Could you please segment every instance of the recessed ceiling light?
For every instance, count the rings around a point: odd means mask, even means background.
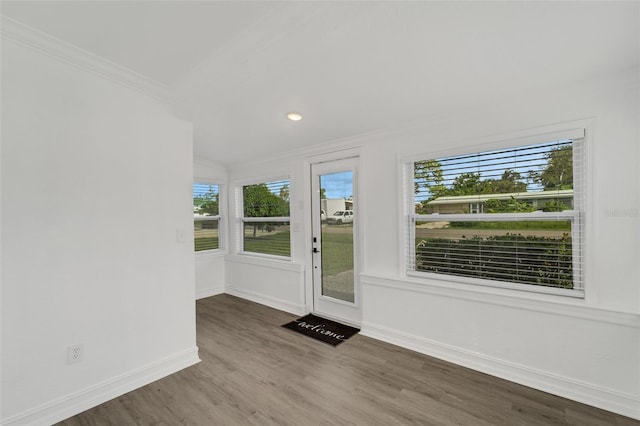
[[[287,114],[287,118],[292,121],[298,121],[302,120],[302,116],[298,113],[296,113],[292,112],[292,113]]]

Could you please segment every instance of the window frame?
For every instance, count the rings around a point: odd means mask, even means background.
[[[194,177],[192,184],[192,192],[195,185],[216,185],[218,190],[218,214],[197,219],[194,216],[194,253],[197,255],[204,255],[225,252],[226,248],[224,232],[225,226],[223,221],[224,217],[221,213],[225,208],[224,184],[214,179],[202,178]],[[202,250],[195,250],[195,222],[197,221],[205,222],[206,221],[217,221],[218,227],[218,246],[217,248]]]
[[[289,262],[292,262],[293,242],[293,233],[289,232],[289,254],[288,256],[257,252],[244,250],[244,228],[247,223],[265,222],[288,223],[291,228],[291,192],[289,198],[289,216],[271,217],[244,217],[244,188],[248,186],[273,183],[274,182],[288,181],[289,191],[291,191],[291,182],[290,176],[286,176],[280,176],[255,179],[245,181],[237,183],[235,188],[236,210],[236,254],[245,256]]]
[[[405,277],[425,282],[442,281],[449,283],[459,283],[468,288],[497,288],[572,297],[584,299],[586,284],[585,274],[587,234],[584,217],[587,206],[586,199],[587,188],[586,173],[588,166],[588,126],[581,122],[578,128],[553,129],[552,131],[532,130],[500,139],[488,140],[484,143],[466,145],[450,150],[399,157],[403,187],[400,192],[402,213],[400,222],[401,232],[401,263]],[[432,158],[437,159],[519,147],[569,138],[578,149],[574,150],[573,164],[574,170],[574,209],[560,212],[514,213],[434,214],[415,214],[414,181],[414,162]],[[572,249],[576,256],[572,256],[574,283],[578,282],[578,287],[571,289],[453,275],[415,270],[416,249],[415,244],[416,233],[415,222],[442,221],[443,217],[455,221],[544,221],[571,220]]]

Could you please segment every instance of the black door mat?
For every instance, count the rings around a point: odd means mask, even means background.
[[[360,331],[360,329],[346,325],[311,314],[309,314],[286,324],[282,326],[326,343],[336,346],[342,343]]]

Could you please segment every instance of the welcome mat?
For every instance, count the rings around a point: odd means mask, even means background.
[[[345,341],[360,331],[358,328],[349,326],[330,320],[316,316],[311,313],[282,326],[326,343],[336,346]]]

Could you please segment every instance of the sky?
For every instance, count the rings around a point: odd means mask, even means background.
[[[352,172],[350,171],[321,175],[321,187],[325,189],[326,197],[330,199],[343,199],[351,197],[353,195]],[[219,191],[219,186],[215,184],[209,184],[194,182],[193,189],[193,198],[201,197],[209,193],[217,194]],[[279,195],[281,186],[289,182],[286,181],[268,182],[269,187],[274,194]]]
[[[193,196],[194,198],[205,195],[206,194],[210,192],[216,194],[219,192],[219,186],[216,184],[206,184],[195,182],[194,181],[193,190]]]
[[[321,175],[321,188],[325,188],[325,195],[327,199],[344,199],[352,196],[353,194],[352,172],[348,171],[330,174]]]

